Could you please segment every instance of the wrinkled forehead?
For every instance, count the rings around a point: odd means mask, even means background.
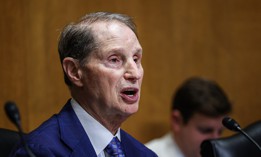
[[[133,32],[135,34],[128,26],[123,23],[122,23],[118,21],[114,20],[115,21],[101,21],[91,24],[90,27],[93,32],[95,37],[104,39],[105,36],[106,38],[105,39],[112,37],[113,33],[122,32],[120,31],[127,30]]]
[[[105,21],[101,21],[92,24],[91,29],[95,42],[98,51],[95,51],[95,55],[99,55],[99,52],[106,52],[110,50],[111,51],[115,49],[126,49],[126,47],[129,51],[134,52],[138,51],[142,52],[142,49],[138,39],[135,33],[127,26],[123,23],[116,21],[111,21],[103,22]]]
[[[223,119],[225,115],[221,115],[219,116],[213,117],[198,113],[196,113],[190,118],[189,122],[193,123],[202,124],[218,126],[222,125],[222,119]]]
[[[139,43],[138,39],[136,35],[129,27],[122,23],[115,21],[111,22],[102,22],[96,23],[92,26],[92,30],[95,41],[99,48],[103,47],[103,46],[108,44],[112,45],[121,43],[125,45],[128,42],[134,42]]]

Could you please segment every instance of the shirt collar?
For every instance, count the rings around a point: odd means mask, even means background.
[[[97,155],[101,153],[102,153],[105,148],[110,142],[114,136],[109,130],[108,130],[100,123],[89,114],[73,99],[71,99],[71,104],[73,109],[81,123],[92,144]],[[120,128],[119,128],[115,136],[117,136],[118,139],[121,140],[120,133]]]

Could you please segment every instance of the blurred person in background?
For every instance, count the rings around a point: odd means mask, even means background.
[[[223,130],[222,119],[232,111],[232,107],[231,103],[226,94],[218,84],[214,81],[198,77],[191,77],[184,82],[177,90],[173,96],[171,108],[170,120],[170,124],[171,128],[169,133],[160,138],[154,139],[145,144],[149,148],[155,152],[159,157],[200,157],[200,146],[203,141],[208,139],[212,139],[219,138],[221,135]]]

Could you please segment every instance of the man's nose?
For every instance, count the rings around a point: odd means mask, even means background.
[[[135,81],[141,79],[143,75],[143,69],[141,64],[137,65],[137,63],[132,60],[133,61],[129,61],[126,65],[126,70],[124,75],[125,79]]]
[[[213,132],[211,135],[211,139],[215,139],[220,137],[221,136],[219,132]]]

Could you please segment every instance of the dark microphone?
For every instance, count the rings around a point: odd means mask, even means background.
[[[232,131],[240,132],[241,133],[249,140],[253,143],[254,143],[257,148],[258,146],[258,148],[261,152],[261,148],[258,143],[249,136],[246,132],[242,130],[239,124],[233,119],[229,117],[225,117],[224,119],[223,117],[222,123],[226,128]]]
[[[224,119],[223,117],[222,123],[224,126],[230,130],[235,131],[237,132],[241,130],[241,128],[239,124],[233,119],[229,117],[225,117]]]
[[[24,134],[22,129],[21,124],[20,114],[18,109],[15,103],[11,101],[9,101],[5,103],[5,111],[8,117],[15,126],[17,127],[19,134],[20,137],[23,145],[24,146],[26,151],[30,157],[36,157],[30,149],[26,143],[25,138],[24,140],[23,134]]]

